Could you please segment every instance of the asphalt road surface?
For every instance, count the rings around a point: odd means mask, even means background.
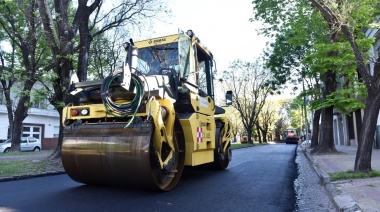
[[[7,211],[134,211],[228,211],[294,211],[296,199],[293,183],[297,173],[295,161],[296,145],[274,144],[233,150],[233,159],[226,171],[211,171],[200,168],[196,169],[192,168],[186,170],[177,187],[169,192],[164,192],[137,190],[132,190],[121,188],[87,186],[73,181],[66,174],[4,182],[0,182],[0,212]]]

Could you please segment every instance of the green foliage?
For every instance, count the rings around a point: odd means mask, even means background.
[[[367,95],[365,86],[362,82],[358,81],[357,74],[357,64],[351,47],[349,43],[343,40],[342,42],[337,42],[330,44],[322,43],[313,45],[313,51],[310,51],[304,61],[306,63],[310,64],[310,69],[323,75],[325,73],[329,70],[334,70],[339,77],[338,83],[340,83],[337,90],[327,96],[324,102],[320,101],[316,101],[312,103],[312,109],[320,109],[333,106],[337,110],[344,114],[348,114],[353,111],[365,108],[363,100]],[[366,39],[359,39],[357,43],[361,48],[364,53],[362,55],[367,55],[368,50],[373,42],[373,39]]]
[[[289,21],[291,16],[295,15],[297,13],[298,5],[303,4],[302,1],[292,0],[253,0],[252,2],[254,10],[253,11],[254,18],[251,18],[250,21],[259,21],[264,23],[263,27],[260,30],[261,33],[267,36],[273,36],[276,34],[273,32],[278,32],[287,27],[290,26]],[[283,9],[286,8],[286,10]]]
[[[44,105],[43,109],[44,107],[45,109],[47,105],[45,105],[48,98],[49,91],[47,89],[43,88],[36,88],[38,89],[33,89],[32,92],[31,97],[32,95],[32,104],[34,104],[39,103]]]
[[[332,69],[336,71],[338,75],[351,76],[356,75],[356,61],[350,45],[346,40],[341,42],[329,43],[322,43],[314,44],[312,50],[308,52],[307,56],[304,61],[305,63],[310,64],[310,69],[319,72],[321,75]],[[358,46],[360,46],[365,55],[368,55],[368,49],[370,48],[374,41],[372,38],[368,39],[367,38],[358,40]],[[355,78],[350,77],[352,81]]]
[[[358,109],[364,109],[365,107],[364,100],[367,96],[366,88],[364,84],[359,82],[356,86],[351,86],[348,88],[344,89],[340,89],[331,94],[327,96],[325,102],[316,107],[316,109],[320,109],[325,107],[334,106],[336,110],[337,110],[342,113],[348,115],[354,111]]]
[[[298,80],[301,76],[302,65],[301,63],[305,53],[308,46],[301,46],[293,45],[290,40],[297,36],[293,31],[289,30],[285,30],[284,32],[277,35],[275,42],[269,45],[271,51],[267,51],[263,54],[266,59],[266,67],[272,72],[273,76],[268,82],[277,88],[280,88],[288,82],[296,86]]]
[[[304,117],[303,113],[304,113],[303,107],[304,107],[303,97],[300,95],[299,95],[291,101],[286,109],[287,110],[288,116],[290,123],[290,127],[301,129],[302,129],[305,124],[304,121]]]
[[[274,130],[276,138],[274,138],[279,140],[282,139],[283,132],[285,131],[287,127],[286,124],[285,118],[282,117],[278,119],[275,124]]]
[[[376,16],[380,14],[380,11],[378,7],[378,0],[355,0],[353,1],[347,1],[339,7],[335,7],[334,9],[340,20],[343,24],[347,24],[349,26],[354,30],[359,30],[363,27],[368,27],[376,20]]]
[[[267,61],[266,65],[274,75],[274,77],[271,82],[279,88],[287,82],[296,85],[297,80],[306,77],[310,78],[317,77],[321,77],[329,70],[334,70],[339,77],[343,77],[344,83],[338,88],[348,90],[340,90],[327,96],[326,102],[320,101],[321,91],[319,87],[312,86],[303,94],[316,97],[311,103],[312,109],[318,109],[331,106],[335,106],[340,111],[344,113],[348,113],[352,110],[365,107],[362,101],[366,95],[365,88],[361,82],[358,82],[357,75],[357,63],[350,44],[341,36],[341,42],[329,43],[329,36],[332,32],[329,28],[321,13],[302,1],[292,0],[280,1],[260,0],[253,0],[254,18],[250,21],[257,20],[263,21],[266,25],[261,32],[268,36],[276,36],[275,42],[270,45],[271,50],[264,53]],[[359,1],[346,2],[338,7],[337,5],[330,5],[332,10],[339,15],[339,20],[350,27],[356,36],[356,42],[367,63],[369,57],[368,50],[374,42],[374,38],[366,39],[361,27],[368,27],[373,22],[375,17],[367,14],[379,14],[375,6],[378,2],[371,0]],[[333,31],[338,29],[332,28]]]

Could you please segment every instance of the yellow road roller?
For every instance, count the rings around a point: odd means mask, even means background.
[[[214,65],[213,54],[199,41],[201,40],[190,30],[186,32],[181,31],[177,34],[135,42],[131,40],[123,45],[127,53],[126,59],[121,70],[116,71],[109,76],[101,80],[78,82],[73,82],[70,86],[70,92],[73,101],[64,108],[63,113],[64,136],[61,150],[62,162],[67,174],[74,180],[85,184],[139,188],[156,189],[168,191],[174,188],[180,179],[185,166],[196,166],[204,164],[211,168],[226,169],[232,157],[230,142],[232,138],[231,124],[225,116],[225,110],[215,104],[214,97],[213,71]]]

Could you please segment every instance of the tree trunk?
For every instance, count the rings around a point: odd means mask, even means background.
[[[367,173],[372,171],[371,165],[372,149],[376,127],[377,120],[379,115],[380,103],[380,93],[376,90],[368,90],[368,96],[366,100],[366,107],[364,110],[364,114],[362,127],[360,131],[357,151],[355,162],[354,171],[356,173],[362,172]]]
[[[249,144],[253,144],[252,135],[252,131],[251,130],[247,130],[248,138],[248,142]]]
[[[55,62],[55,66],[54,71],[58,77],[53,83],[54,95],[49,100],[50,102],[60,114],[60,120],[62,119],[62,102],[65,106],[68,102],[69,96],[67,92],[70,82],[70,71],[73,70],[73,61],[71,56],[74,54],[73,45],[74,47],[74,42],[73,38],[76,36],[78,23],[82,22],[83,14],[83,10],[77,11],[72,26],[68,16],[68,10],[69,6],[68,2],[62,1],[60,0],[54,1],[54,5],[56,16],[60,17],[55,20],[52,19],[47,2],[42,0],[38,0],[38,5],[46,37],[50,46]],[[52,156],[56,157],[60,157],[60,150],[62,143],[63,131],[62,122],[60,121],[60,130],[57,147]],[[55,33],[57,33],[58,43],[54,35]],[[56,26],[52,26],[53,20]],[[79,2],[82,4],[86,2]]]
[[[313,118],[313,129],[312,133],[311,144],[309,148],[313,149],[314,148],[318,145],[319,135],[320,129],[319,131],[320,123],[319,125],[321,113],[321,109],[317,109],[319,110],[315,110]]]
[[[332,153],[338,152],[337,151],[334,144],[333,135],[333,107],[329,107],[329,108],[322,109],[322,115],[321,130],[321,134],[318,145],[311,151],[311,154]]]
[[[59,130],[58,143],[56,149],[51,153],[49,157],[53,159],[57,159],[61,157],[61,150],[63,138],[63,133],[64,127],[61,122]],[[62,108],[58,110],[59,114],[59,117],[63,117],[62,114],[62,110],[63,112]]]
[[[257,134],[258,142],[261,144],[262,143],[262,139],[260,131],[258,129]]]
[[[267,139],[267,130],[261,130],[262,137],[263,139],[263,143],[267,143],[268,142]]]
[[[13,119],[13,128],[11,132],[12,134],[12,142],[11,151],[20,151],[20,142],[22,134],[23,128],[23,123],[24,119],[28,116],[29,103],[30,103],[30,95],[20,95],[16,109]],[[35,78],[31,80],[26,80],[24,83],[23,90],[31,90],[35,82]]]
[[[321,131],[321,136],[318,144],[311,152],[311,154],[330,153],[338,152],[337,151],[335,147],[333,133],[333,112],[334,108],[333,106],[322,109]],[[325,86],[323,92],[323,101],[325,101],[327,96],[336,90],[336,73],[332,70],[330,70],[326,72],[324,83],[325,81]]]
[[[85,18],[83,18],[83,22],[79,24],[81,25],[79,26],[80,38],[80,45],[79,54],[78,67],[77,74],[80,82],[87,80],[87,76],[88,64],[90,47],[92,39],[89,28],[88,19],[89,14],[86,13]]]
[[[54,98],[49,100],[52,105],[55,105],[55,109],[58,111],[60,119],[61,120],[63,116],[62,112],[63,108],[59,105],[55,103],[58,102],[64,102],[65,106],[69,102],[71,97],[67,91],[66,89],[63,90],[62,88],[68,88],[69,84],[69,78],[70,80],[69,74],[71,69],[72,71],[73,64],[71,60],[65,58],[61,58],[63,59],[58,63],[63,65],[56,67],[56,73],[60,73],[62,77],[56,81],[57,82],[53,84],[54,90]],[[60,157],[61,149],[63,138],[63,130],[64,128],[61,121],[60,121],[60,127],[59,131],[58,144],[55,150],[50,156],[52,158],[58,158]],[[65,49],[72,53],[72,51],[73,45],[68,44]],[[62,55],[71,55],[67,52],[63,51]]]

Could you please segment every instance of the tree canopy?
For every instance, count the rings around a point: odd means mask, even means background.
[[[273,36],[290,29],[298,33],[303,28],[307,28],[309,32],[314,33],[324,32],[325,38],[328,34],[328,42],[308,42],[305,46],[309,45],[312,47],[304,61],[308,64],[312,72],[318,72],[324,82],[322,101],[314,105],[316,109],[322,109],[322,133],[320,143],[331,139],[330,124],[324,123],[332,118],[325,119],[327,115],[332,117],[333,108],[343,113],[350,113],[354,110],[363,108],[363,99],[365,99],[365,104],[363,124],[358,142],[358,151],[355,166],[355,172],[368,172],[371,168],[370,164],[371,150],[370,139],[374,134],[379,110],[380,71],[377,64],[379,60],[375,53],[372,57],[368,54],[369,50],[374,44],[374,38],[366,38],[364,31],[373,26],[378,14],[378,2],[373,0],[356,1],[320,1],[316,0],[302,1],[297,0],[277,1],[262,1],[254,0],[253,4],[254,8],[254,19],[263,21],[266,25],[261,32],[269,36]],[[309,22],[303,27],[297,23],[304,22],[306,16],[312,17],[313,13],[317,15],[320,22]],[[326,30],[321,30],[320,23],[324,24]],[[367,68],[371,61],[373,65],[370,70]]]
[[[239,60],[235,60],[230,65],[228,70],[224,71],[222,79],[221,79],[227,88],[233,92],[233,101],[232,106],[239,112],[245,129],[248,133],[248,142],[252,144],[252,130],[258,120],[259,114],[265,104],[266,99],[274,89],[267,83],[270,76],[269,72],[257,61],[255,62],[247,62]]]

